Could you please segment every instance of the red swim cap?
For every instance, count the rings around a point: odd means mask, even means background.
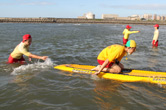
[[[25,34],[23,37],[23,43],[26,39],[27,40],[31,38],[31,35],[29,34]]]
[[[131,26],[127,25],[126,28],[128,29],[133,28]]]
[[[155,24],[154,27],[159,27],[159,25],[157,24]]]

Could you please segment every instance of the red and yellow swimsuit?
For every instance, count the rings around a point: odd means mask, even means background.
[[[109,62],[106,66],[106,68],[110,68],[115,62],[115,58],[116,59],[120,62],[124,55],[126,55],[125,48],[125,47],[120,45],[114,44],[116,45],[112,45],[107,47],[101,51],[97,58],[98,63],[101,65],[102,65],[107,58],[109,60]]]
[[[20,44],[16,46],[14,50],[10,55],[8,59],[8,63],[17,63],[18,62],[22,63],[26,60],[23,58],[23,55],[25,55],[29,57],[29,56],[31,53],[29,51],[29,46],[26,46],[22,41]]]
[[[153,42],[152,40],[152,45],[157,47],[158,45],[158,40],[159,34],[159,30],[155,30],[154,33]]]
[[[140,31],[129,31],[128,29],[124,29],[123,34],[124,35],[123,40],[123,42],[124,46],[127,42],[130,34],[134,33],[138,33]]]

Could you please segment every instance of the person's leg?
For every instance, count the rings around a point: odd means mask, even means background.
[[[101,66],[103,65],[99,65],[94,68],[90,70],[97,71],[101,68]],[[109,68],[105,68],[101,71],[103,72],[107,72]]]
[[[92,69],[90,70],[97,71],[101,68],[101,65],[106,61],[102,60],[97,60],[99,64],[99,65]],[[105,67],[103,70],[103,71],[107,71],[109,67],[110,68],[114,63],[113,62],[109,62]]]
[[[155,40],[153,40],[152,43],[153,46],[155,46]]]
[[[11,57],[13,56],[10,55],[8,59],[8,62],[6,63],[15,63],[15,59]]]
[[[124,36],[123,38],[123,45],[127,45],[126,44],[128,40],[129,39],[124,39]]]
[[[157,39],[155,46],[158,47],[158,41]]]
[[[121,69],[124,69],[124,65],[121,63],[117,64],[119,65]]]
[[[115,64],[114,64],[110,67],[112,68],[107,68],[107,71],[111,73],[120,73],[122,69],[119,65]],[[103,68],[103,70],[104,70],[104,69]]]
[[[15,59],[10,55],[8,59],[8,62],[6,63],[16,63],[25,64],[25,60],[23,56],[22,55],[21,59]]]
[[[98,71],[100,69],[101,65],[98,65],[94,68],[90,70],[94,71]]]
[[[104,72],[116,73],[120,73],[122,69],[119,65],[115,64],[114,64],[109,68],[105,68],[101,71]],[[93,69],[92,70],[98,71],[101,67],[101,65],[99,65]],[[122,64],[121,65],[122,67]]]
[[[26,64],[24,57],[22,56],[20,60],[19,58],[19,63],[22,64]]]

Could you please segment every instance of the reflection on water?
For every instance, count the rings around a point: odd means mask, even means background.
[[[17,85],[18,87],[19,85],[19,90],[18,88],[16,92],[21,92],[29,90],[28,89],[28,87],[29,83],[25,82],[34,77],[34,75],[30,74],[25,74],[23,75],[18,75],[13,78],[12,83],[16,83]]]
[[[150,52],[149,56],[147,56],[149,64],[148,62],[148,66],[152,68],[156,67],[157,64],[159,64],[159,59],[158,61],[159,56],[159,52],[158,48],[152,48],[151,52]]]
[[[109,109],[114,110],[119,109],[121,108],[116,106],[116,108],[114,104],[115,102],[116,104],[119,99],[117,98],[119,97],[118,94],[118,89],[121,85],[122,83],[118,81],[102,80],[97,80],[99,81],[94,81],[95,86],[94,91],[96,95],[95,94],[94,101],[98,106],[101,110],[111,110]],[[111,102],[109,101],[112,100]]]

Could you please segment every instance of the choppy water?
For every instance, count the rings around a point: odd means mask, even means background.
[[[118,81],[99,79],[98,80],[93,78],[89,75],[78,74],[55,70],[53,66],[60,64],[72,63],[88,65],[97,65],[96,57],[102,49],[109,45],[116,43],[122,43],[122,32],[126,25],[104,24],[25,24],[1,23],[0,26],[0,68],[0,110],[164,110],[166,106],[166,88],[162,85],[139,82],[135,83],[123,83]],[[159,46],[157,49],[153,49],[151,45],[154,30],[152,25],[131,25],[134,30],[140,30],[140,33],[130,35],[130,39],[136,40],[138,46],[136,51],[132,56],[128,56],[128,60],[122,59],[122,62],[126,68],[129,68],[158,71],[166,71],[165,65],[166,57],[166,51],[165,42],[166,31],[165,33],[166,26],[160,26]],[[10,64],[11,65],[5,63],[9,55],[17,44],[21,42],[22,35],[31,33],[33,40],[30,50],[33,54],[50,56],[45,62],[34,59],[26,65]]]

